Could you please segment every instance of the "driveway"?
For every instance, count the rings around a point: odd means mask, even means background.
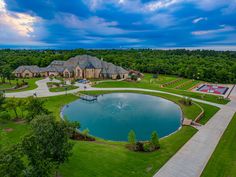
[[[49,78],[45,78],[47,79],[40,80],[35,83],[39,86],[36,89],[27,91],[10,93],[6,93],[5,96],[8,97],[24,98],[27,97],[32,96],[36,93],[37,97],[47,97],[61,95],[67,94],[66,93],[65,91],[59,92],[50,92],[47,86],[47,82],[60,82],[60,81],[55,79],[51,81],[50,80]],[[121,90],[128,91],[126,90],[135,91],[140,91],[151,92],[167,94],[179,97],[183,97],[184,96],[172,93],[156,90],[145,89],[137,88],[94,88],[92,87],[88,84],[81,84],[77,83],[76,86],[80,87],[79,88],[72,90],[67,91],[67,93],[69,93],[74,94],[72,93],[76,93],[79,91],[108,91],[106,90],[117,91]],[[212,105],[220,108],[224,106],[224,105],[219,104],[206,101],[198,99],[192,98],[193,101],[195,101],[203,103]]]

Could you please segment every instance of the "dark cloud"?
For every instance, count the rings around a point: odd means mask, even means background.
[[[19,47],[19,45],[40,47],[71,48],[107,48],[134,47],[151,47],[155,48],[182,47],[215,46],[219,45],[232,46],[236,46],[236,29],[235,6],[231,0],[212,2],[208,0],[202,0],[196,1],[190,0],[186,1],[180,0],[109,0],[72,0],[68,1],[64,0],[41,0],[33,1],[11,0],[4,0],[5,4],[4,11],[0,12],[0,16],[6,19],[0,18],[0,28],[2,39],[0,38],[0,47],[8,46]],[[16,30],[11,24],[7,24],[6,17],[19,26]],[[28,18],[27,25],[19,21],[26,17]],[[10,28],[8,31],[4,36],[4,31]],[[29,25],[30,32],[26,32]],[[12,32],[14,38],[10,37]],[[20,44],[19,39],[24,42]],[[7,45],[4,41],[8,41]],[[19,31],[20,29],[25,31]]]

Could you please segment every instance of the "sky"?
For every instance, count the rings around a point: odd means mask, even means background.
[[[131,48],[143,48],[164,49],[175,48],[229,50],[236,50],[236,0],[0,0],[0,48],[48,48],[63,49],[86,48],[111,49],[112,48],[124,49]]]

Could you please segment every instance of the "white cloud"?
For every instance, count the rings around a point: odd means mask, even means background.
[[[93,11],[97,9],[102,7],[102,4],[105,2],[102,0],[83,0],[85,4],[89,7],[89,9]]]
[[[195,31],[192,32],[193,35],[198,36],[206,35],[215,34],[227,32],[234,31],[235,29],[235,27],[222,25],[221,24],[220,28],[216,29],[205,30]]]
[[[176,22],[175,18],[171,15],[170,14],[158,13],[160,14],[156,14],[147,19],[147,22],[155,26],[163,27],[163,28],[172,26],[176,24]]]
[[[236,3],[235,0],[187,0],[190,2],[196,5],[197,5],[198,8],[203,10],[208,11],[214,10],[221,7],[225,7],[226,5],[226,7],[231,6],[231,5]]]
[[[180,0],[165,0],[159,1],[161,0],[156,0],[154,1],[153,1],[149,3],[146,4],[144,8],[146,10],[151,11],[155,11],[161,9],[166,8],[170,6],[178,3],[182,1]]]
[[[35,41],[37,38],[36,34],[38,34],[39,30],[43,30],[40,26],[36,31],[35,26],[36,24],[41,22],[41,19],[38,17],[32,16],[28,14],[24,13],[22,13],[12,12],[7,10],[5,2],[2,0],[0,2],[0,43],[5,44],[10,43],[14,44],[17,43],[24,43],[37,44],[37,41]]]
[[[209,19],[205,17],[200,17],[195,19],[191,22],[194,24],[196,24],[200,22],[201,21],[207,21]]]

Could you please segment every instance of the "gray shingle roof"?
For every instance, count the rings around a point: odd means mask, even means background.
[[[14,73],[21,73],[25,71],[26,70],[27,70],[33,73],[37,73],[41,70],[40,69],[37,65],[32,65],[28,66],[19,66],[16,70],[15,68]]]

